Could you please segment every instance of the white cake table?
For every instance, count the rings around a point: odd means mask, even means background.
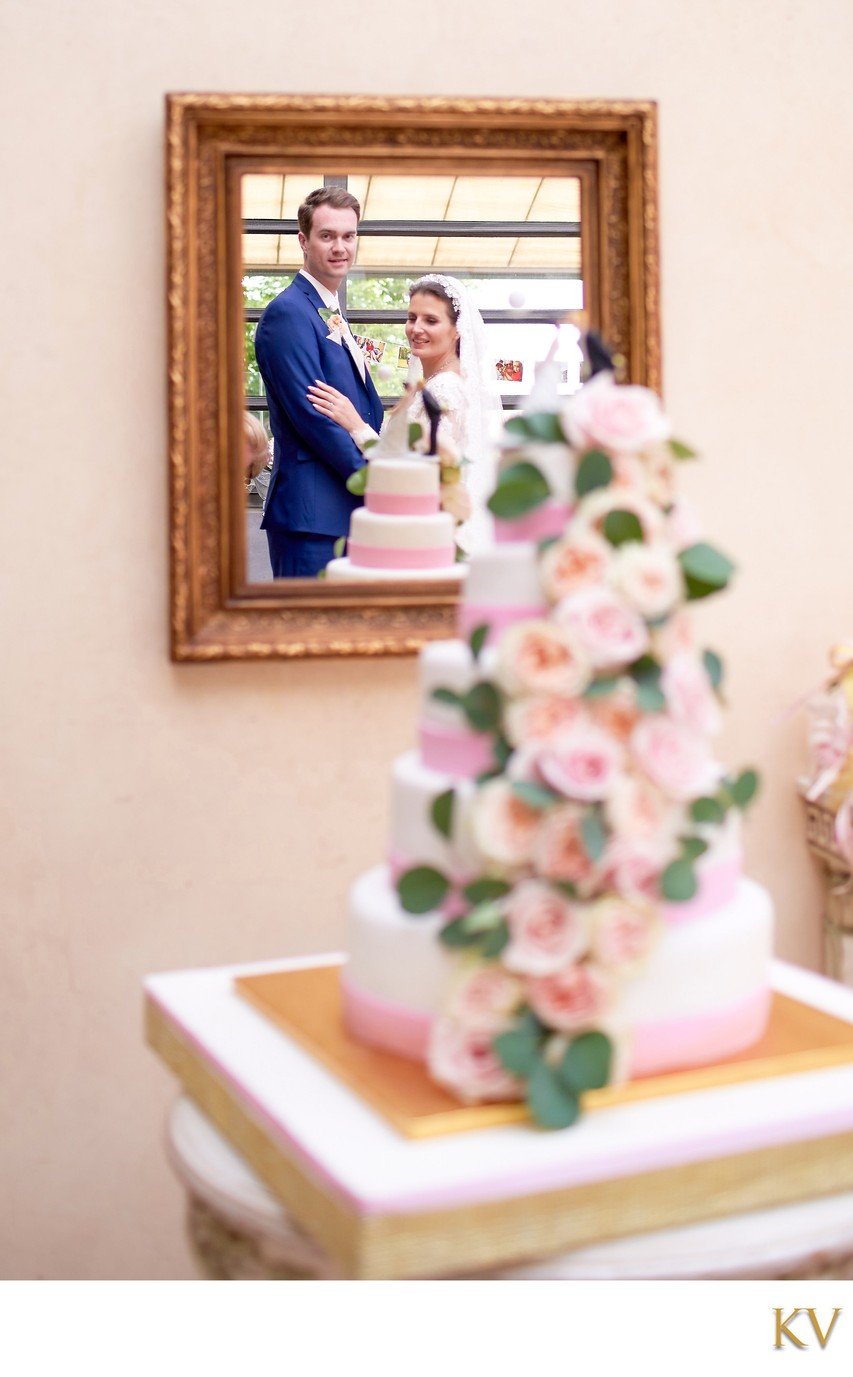
[[[539,1262],[484,1272],[445,1274],[452,1278],[522,1280],[853,1279],[853,1191],[847,1193],[674,1229],[663,1230],[582,1248]],[[292,1220],[287,1211],[189,1098],[182,1096],[174,1105],[168,1123],[167,1148],[170,1161],[187,1192],[187,1231],[200,1272],[208,1278],[233,1280],[342,1279],[336,1263]]]
[[[412,1140],[237,992],[235,978],[336,965],[339,955],[308,960],[166,973],[146,980],[147,1037],[194,1103],[181,1100],[169,1126],[170,1155],[190,1194],[194,1239],[210,1275],[232,1275],[249,1266],[257,1274],[386,1278],[452,1276],[847,1276],[853,1237],[853,993],[834,981],[776,962],[772,979],[778,995],[840,1022],[841,1055],[834,1063],[794,1061],[760,1078],[608,1105],[587,1115],[569,1130],[547,1134],[522,1121]],[[222,1261],[227,1242],[243,1260]]]

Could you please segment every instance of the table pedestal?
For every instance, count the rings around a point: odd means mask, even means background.
[[[853,1192],[685,1227],[610,1241],[525,1265],[465,1274],[469,1279],[524,1280],[547,1279],[581,1280],[768,1279],[853,1279]],[[190,1240],[201,1274],[207,1278],[243,1280],[340,1279],[342,1275],[333,1262],[297,1225],[247,1165],[189,1099],[182,1096],[173,1108],[168,1125],[168,1157],[188,1192],[187,1224]]]

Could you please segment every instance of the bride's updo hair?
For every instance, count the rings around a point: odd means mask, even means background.
[[[432,295],[447,304],[451,321],[454,326],[458,326],[461,302],[459,297],[455,291],[452,279],[436,274],[427,274],[414,283],[410,289],[409,295],[410,299],[418,292]],[[456,340],[456,355],[460,355],[460,338]]]

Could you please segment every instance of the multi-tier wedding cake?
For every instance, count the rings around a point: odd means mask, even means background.
[[[456,529],[458,517],[444,507],[453,504],[443,500],[445,490],[461,481],[459,457],[439,431],[440,412],[427,391],[422,394],[432,420],[431,435],[426,437],[420,425],[410,426],[405,412],[388,419],[379,439],[368,453],[368,461],[346,484],[353,493],[364,498],[364,505],[352,513],[345,553],[327,564],[324,577],[331,581],[371,579],[393,581],[420,580],[462,581],[467,567],[457,562]]]
[[[675,485],[675,469],[692,451],[674,439],[654,392],[617,383],[604,365],[577,394],[508,421],[494,495],[496,545],[472,557],[459,612],[459,640],[428,644],[421,653],[419,745],[393,765],[391,838],[386,862],[363,874],[351,888],[344,998],[346,1024],[355,1038],[426,1063],[432,1076],[464,1101],[526,1098],[537,1122],[561,1127],[575,1120],[583,1092],[620,1079],[654,1075],[724,1059],[756,1043],[767,1026],[774,913],[766,891],[741,875],[740,814],[756,789],[754,772],[728,773],[710,747],[720,724],[721,660],[697,641],[685,605],[725,588],[733,567],[702,535]]]

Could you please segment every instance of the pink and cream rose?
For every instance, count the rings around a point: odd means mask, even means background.
[[[579,590],[559,603],[554,612],[555,622],[572,634],[596,669],[613,669],[632,662],[647,650],[649,642],[648,631],[642,618],[609,588],[592,586]]]
[[[626,742],[641,715],[636,703],[636,692],[633,680],[624,678],[611,692],[588,701],[586,710],[594,723],[622,743]]]
[[[719,732],[722,726],[722,717],[718,701],[704,664],[694,655],[682,652],[674,655],[668,660],[661,675],[660,686],[665,698],[668,711],[673,720],[699,735],[713,735]]]
[[[609,796],[623,763],[624,751],[620,743],[600,727],[581,721],[559,733],[540,748],[537,762],[540,775],[547,784],[566,797],[586,802],[601,801]]]
[[[667,514],[665,532],[666,538],[678,553],[702,540],[703,530],[696,506],[687,498],[680,495],[672,504]]]
[[[590,910],[591,946],[594,959],[606,968],[624,971],[636,966],[646,958],[660,936],[661,926],[655,909],[651,904],[608,897],[594,903]]]
[[[662,542],[649,543],[629,542],[619,548],[614,557],[609,572],[609,580],[612,588],[644,619],[655,620],[667,615],[684,596],[684,584],[680,566],[672,549]]]
[[[585,529],[601,533],[607,517],[614,511],[625,511],[634,515],[639,523],[645,540],[653,541],[663,538],[665,527],[665,518],[661,509],[651,502],[641,493],[630,488],[611,486],[594,490],[579,503],[573,519],[571,534]]]
[[[715,788],[720,776],[720,770],[708,753],[706,742],[703,738],[665,714],[653,714],[640,721],[631,736],[630,745],[635,760],[651,781],[673,800],[686,801],[700,796]]]
[[[502,960],[507,969],[524,975],[537,976],[553,973],[582,955],[587,945],[586,928],[579,908],[549,886],[531,879],[518,885],[508,903],[506,915],[510,932],[510,941],[502,954]]]
[[[472,506],[469,492],[464,482],[442,482],[440,488],[440,501],[441,509],[451,515],[457,524],[466,520],[471,516]]]
[[[670,423],[664,413],[657,395],[649,389],[634,385],[616,385],[611,374],[603,372],[593,377],[585,386],[573,395],[561,412],[561,427],[572,445],[577,449],[600,448],[615,454],[636,454],[668,438],[671,432]]]
[[[574,883],[583,891],[595,879],[596,869],[588,854],[582,838],[581,827],[582,812],[575,804],[556,806],[543,814],[532,845],[532,865],[537,874],[548,879]]]
[[[497,962],[478,965],[464,972],[452,988],[447,1009],[448,1015],[467,1028],[494,1032],[503,1030],[514,1013],[520,1006],[523,992],[520,983]]]
[[[527,982],[527,994],[530,1005],[537,1017],[549,1028],[567,1032],[590,1027],[600,1022],[610,1005],[613,994],[612,980],[604,970],[590,963],[583,962],[566,967],[554,974],[530,978]]]
[[[684,824],[684,809],[676,804],[643,776],[624,774],[617,779],[604,807],[605,816],[615,838],[632,841],[653,837],[673,839]]]
[[[433,1024],[428,1051],[428,1064],[431,1076],[465,1103],[520,1098],[523,1091],[522,1083],[504,1068],[492,1047],[495,1031],[468,1027],[446,1017],[441,1017]]]
[[[508,694],[543,693],[574,695],[581,693],[590,680],[591,672],[589,657],[578,637],[568,629],[543,619],[532,619],[511,625],[501,636],[498,648],[496,675],[499,684]]]
[[[612,555],[612,547],[603,537],[593,530],[580,530],[569,539],[560,539],[547,547],[540,560],[540,575],[544,592],[551,602],[557,602],[579,588],[602,581]]]
[[[554,695],[532,695],[510,701],[505,708],[504,725],[507,737],[512,745],[517,746],[527,743],[535,744],[545,741],[555,733],[575,722],[582,715],[583,710],[577,698]]]
[[[692,617],[685,608],[678,608],[668,619],[663,626],[655,628],[652,633],[652,652],[659,661],[667,661],[672,655],[682,652],[696,653],[696,640]]]
[[[607,847],[602,862],[602,882],[610,889],[622,896],[657,901],[660,897],[659,878],[662,872],[679,855],[679,848],[672,838],[649,836],[633,838],[612,838]]]
[[[645,450],[643,458],[646,477],[646,493],[659,507],[670,508],[676,498],[675,464],[670,446],[661,442]]]
[[[473,844],[485,863],[501,873],[513,871],[529,863],[540,826],[541,814],[518,798],[507,781],[500,777],[485,783],[476,793],[470,809],[470,828]]]

